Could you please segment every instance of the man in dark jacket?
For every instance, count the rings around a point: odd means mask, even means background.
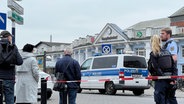
[[[5,96],[5,100],[6,104],[14,104],[14,92],[15,76],[15,65],[21,65],[23,62],[22,57],[21,57],[15,44],[12,44],[12,35],[7,31],[2,31],[0,34],[1,39],[0,42],[0,79],[3,80],[3,92]]]
[[[59,72],[64,73],[64,76],[67,81],[72,81],[81,80],[81,76],[80,67],[79,63],[71,57],[72,52],[71,48],[67,48],[64,50],[64,54],[65,56],[57,61],[55,68],[57,70],[55,71],[56,73]],[[80,82],[69,82],[71,83],[67,83],[67,92],[69,99],[69,104],[76,104],[76,100],[77,92],[80,86]],[[60,91],[60,103],[58,104],[63,104],[63,91]]]

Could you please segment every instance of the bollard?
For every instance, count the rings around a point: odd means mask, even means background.
[[[41,104],[47,104],[47,80],[43,78],[41,78]]]
[[[64,83],[65,84],[64,89],[62,93],[63,93],[63,97],[62,95],[63,99],[63,104],[67,104],[67,85],[68,84]]]
[[[3,104],[3,80],[0,79],[0,104]]]

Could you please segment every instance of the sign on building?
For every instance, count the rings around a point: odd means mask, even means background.
[[[102,53],[105,54],[111,54],[112,48],[111,44],[102,44]]]

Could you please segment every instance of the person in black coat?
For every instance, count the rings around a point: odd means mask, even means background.
[[[7,31],[2,31],[0,35],[1,38],[0,43],[0,79],[3,80],[3,92],[5,96],[5,100],[6,104],[14,104],[14,92],[15,76],[15,65],[21,65],[23,62],[23,60],[19,52],[18,51],[17,46],[14,44],[12,44],[12,36],[14,36]]]
[[[72,49],[70,48],[66,48],[64,51],[64,57],[58,60],[55,67],[55,73],[60,72],[60,73],[64,73],[64,76],[67,81],[74,81],[81,80],[81,75],[80,66],[78,62],[71,57],[72,51]],[[76,100],[77,92],[80,87],[80,82],[69,82],[71,83],[67,83],[67,92],[69,99],[69,104],[76,104]],[[60,103],[58,104],[63,104],[63,91],[60,91]]]
[[[177,69],[175,65],[174,61],[171,54],[168,50],[164,49],[161,48],[161,39],[159,35],[153,35],[151,38],[151,48],[152,50],[150,54],[150,60],[148,62],[148,68],[151,74],[155,76],[169,76],[176,75],[177,73]],[[155,88],[154,95],[154,99],[156,104],[178,104],[176,99],[175,94],[176,86],[172,83],[176,80],[174,79],[157,79],[156,81],[155,79],[155,83],[154,90]]]

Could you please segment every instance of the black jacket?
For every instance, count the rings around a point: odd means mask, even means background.
[[[150,66],[148,61],[148,68],[151,66],[152,68],[152,72],[156,71],[154,72],[157,72],[155,74],[159,76],[163,76],[165,72],[171,72],[173,76],[174,75],[177,75],[177,69],[175,65],[173,58],[172,60],[172,56],[169,52],[170,55],[166,56],[171,58],[170,59],[169,61],[167,57],[167,60],[160,60],[163,62],[159,62],[159,58],[162,56],[158,55],[154,55],[152,51],[150,54],[150,60],[149,61],[151,61]],[[167,69],[169,70],[163,70],[161,66],[169,66],[171,67]],[[161,49],[161,52],[167,53],[166,52],[164,52],[168,50]],[[172,65],[167,65],[170,63]]]
[[[63,73],[63,70],[65,70],[64,75],[67,81],[81,80],[81,75],[80,66],[78,62],[72,58],[71,57],[70,55],[65,55],[65,56],[57,61],[55,68],[55,73],[59,72]],[[75,89],[80,87],[80,82],[69,82],[71,83],[67,83],[68,88],[73,88]],[[68,65],[68,67],[66,66]],[[67,67],[67,70],[66,68]]]
[[[8,47],[8,51],[12,51],[9,57],[13,57],[11,58],[7,58],[8,62],[9,63],[1,63],[0,66],[0,79],[7,80],[14,80],[15,78],[15,65],[21,65],[23,62],[23,60],[19,52],[18,51],[18,47],[17,49],[16,45],[12,44],[14,45],[9,45]],[[0,45],[2,45],[1,43]],[[2,47],[1,48],[2,50]],[[9,64],[10,63],[12,64]]]

